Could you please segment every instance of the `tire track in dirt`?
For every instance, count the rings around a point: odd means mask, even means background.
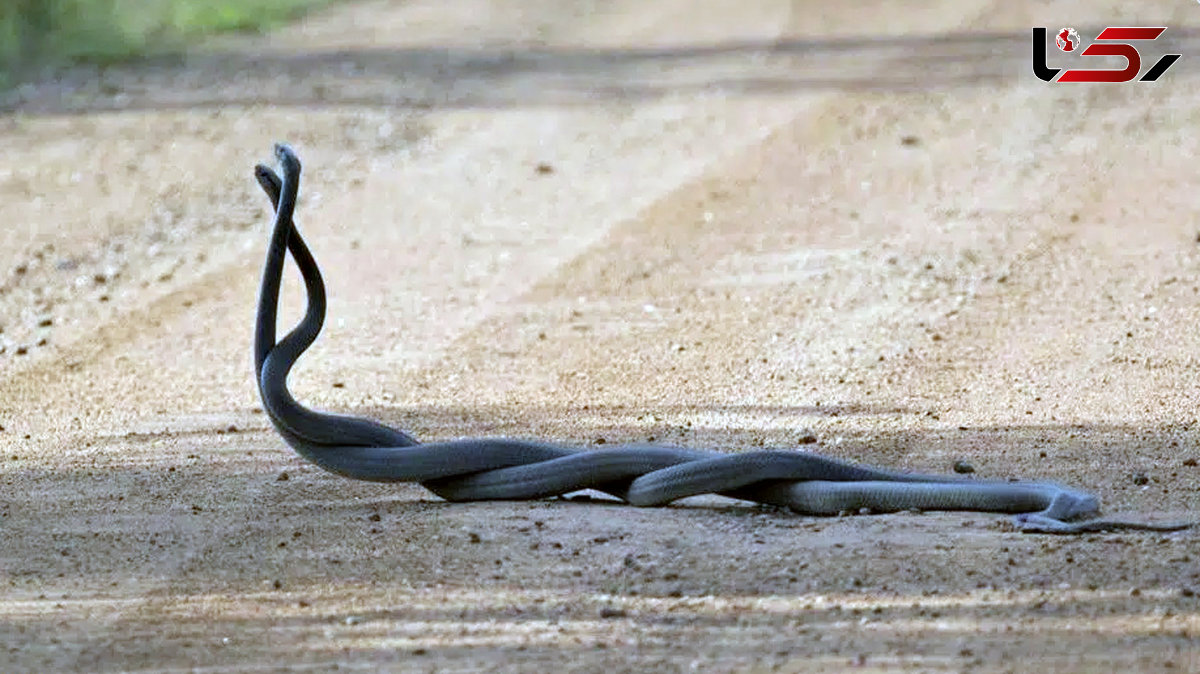
[[[295,379],[298,394],[319,406],[366,411],[440,436],[468,428],[588,439],[655,436],[688,444],[793,444],[798,427],[848,439],[837,452],[894,462],[987,451],[997,433],[976,427],[964,441],[947,409],[965,398],[969,423],[1007,423],[984,413],[1012,365],[974,358],[1016,338],[1055,290],[1056,262],[1097,231],[1078,228],[1065,242],[1029,193],[1028,157],[1001,153],[1028,137],[1043,101],[1010,82],[1003,91],[938,91],[904,97],[813,84],[815,94],[662,94],[648,103],[615,98],[592,109],[546,110],[548,97],[499,111],[248,110],[229,123],[229,143],[204,186],[249,183],[241,154],[263,152],[280,133],[296,139],[309,168],[301,222],[330,278],[332,324]],[[385,667],[545,669],[568,658],[580,670],[685,667],[691,661],[731,670],[757,660],[795,671],[857,663],[963,670],[1040,656],[1062,668],[1064,653],[1104,653],[1104,662],[1157,667],[1192,663],[1195,610],[1174,585],[1198,580],[1187,568],[1195,544],[1184,538],[1043,540],[998,532],[971,516],[899,516],[814,521],[740,509],[649,511],[556,503],[448,505],[428,500],[418,487],[353,484],[319,472],[290,454],[254,412],[247,348],[262,229],[215,240],[210,266],[184,269],[154,298],[134,296],[92,341],[81,335],[58,351],[80,365],[64,375],[47,357],[0,385],[23,417],[85,408],[87,422],[49,417],[26,444],[10,429],[0,447],[22,457],[3,464],[5,556],[5,642],[20,645],[0,660],[45,669],[326,666],[350,662]],[[372,39],[438,43],[462,30],[463,41],[542,39],[616,45],[802,30],[860,37],[872,27],[856,13],[792,6],[794,25],[729,4],[702,18],[686,3],[626,8],[588,26],[577,5],[476,3],[460,18],[434,2],[356,4],[268,40],[274,50],[335,44],[345,27],[370,24]],[[1029,19],[1007,5],[967,11],[945,2],[891,16],[887,31],[917,36],[898,47],[902,80],[932,63],[923,36],[985,25],[1005,36],[1028,30]],[[1187,319],[1190,256],[1167,257],[1150,289],[1175,299],[1178,320]],[[838,64],[865,63],[852,82],[897,83],[873,72],[892,63],[853,50]],[[954,132],[977,125],[976,109],[999,120],[973,136]],[[1181,348],[1156,352],[1171,369],[1187,358]],[[997,102],[1016,97],[1029,108],[1011,116]],[[1110,293],[1124,302],[1143,286],[1118,284]],[[1066,270],[1083,285],[1104,267]],[[1146,341],[1176,334],[1154,322]],[[960,146],[997,148],[972,158]],[[1166,109],[1191,100],[1173,90]],[[1120,429],[1082,449],[1119,439]],[[293,283],[287,310],[299,312]],[[942,175],[943,192],[925,192]],[[996,326],[976,335],[966,325]]]
[[[236,251],[206,274],[190,275],[151,303],[133,307],[80,341],[59,351],[71,365],[66,377],[47,359],[9,377],[5,384],[15,400],[35,401],[41,409],[73,410],[70,418],[34,421],[16,431],[35,431],[39,437],[23,446],[21,460],[10,466],[11,486],[35,488],[48,497],[67,485],[39,472],[37,466],[65,461],[111,475],[107,484],[85,496],[63,501],[64,505],[107,500],[105,492],[118,483],[137,490],[157,467],[175,469],[181,453],[198,455],[200,438],[183,441],[177,436],[189,420],[167,406],[152,411],[145,405],[187,400],[190,407],[228,388],[220,380],[229,378],[225,345],[245,343],[240,320],[231,327],[226,319],[232,314],[249,314],[249,299],[234,295],[235,281],[252,279],[256,265],[246,263],[246,255]],[[67,519],[46,532],[28,537],[25,550],[41,563],[59,567],[73,578],[82,571],[87,576],[65,585],[85,588],[112,575],[112,569],[92,564],[78,568],[74,562],[51,563],[50,548],[56,545],[86,557],[88,529],[103,531],[107,540],[124,536],[148,537],[149,545],[124,560],[125,571],[138,579],[136,594],[149,598],[144,609],[119,610],[106,621],[133,626],[152,616],[180,583],[190,588],[221,566],[219,551],[214,559],[205,559],[214,549],[212,541],[242,537],[244,523],[263,507],[263,494],[273,486],[252,474],[232,480],[226,470],[248,465],[247,461],[215,461],[186,466],[182,476],[196,481],[165,480],[161,485],[132,494],[113,510],[115,514],[159,511],[165,498],[173,512],[186,498],[195,501],[208,484],[237,495],[215,509],[207,503],[198,512],[210,513],[184,526],[172,516],[110,521],[91,507],[77,514],[92,524]],[[167,443],[155,441],[130,453],[129,441],[95,443],[96,434],[115,431],[117,427],[152,428],[157,417],[177,438]],[[79,666],[124,652],[86,638],[86,620],[60,632],[72,635],[78,650],[65,649],[53,660],[59,667],[76,652]],[[435,137],[431,153],[462,147],[479,154],[478,143],[504,125],[478,124],[470,120],[453,124],[445,132],[450,141],[439,146]],[[677,125],[678,113],[669,106],[646,113],[633,112],[629,132],[641,133],[637,125],[650,122],[650,128],[662,130],[665,124]],[[34,502],[22,502],[5,517],[9,527],[34,518]],[[195,362],[223,363],[216,377],[200,378],[191,372]],[[605,195],[623,201],[654,184],[652,180],[633,187],[633,192]],[[592,165],[588,177],[603,185],[605,172]],[[128,468],[143,462],[143,452],[150,458],[149,471]],[[658,177],[662,189],[678,180],[668,175]],[[752,114],[742,120],[757,134],[757,125]],[[86,483],[90,474],[78,474],[70,483]],[[353,207],[343,210],[334,205],[327,209],[355,216]],[[652,118],[665,112],[668,117],[656,125]],[[386,222],[390,220],[386,211],[372,214]],[[13,417],[34,417],[16,409]],[[649,141],[649,137],[631,143],[635,147]],[[690,144],[686,133],[672,132]],[[261,128],[250,135],[262,136],[267,131]],[[367,177],[367,190],[387,185],[372,185]],[[574,133],[579,128],[571,124],[565,130]],[[315,221],[322,211],[313,207]],[[213,409],[201,402],[198,409]],[[542,142],[554,141],[543,134]],[[666,138],[657,133],[659,144]],[[569,168],[569,160],[559,164]]]

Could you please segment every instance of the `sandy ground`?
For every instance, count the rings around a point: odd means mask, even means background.
[[[647,439],[722,450],[798,446],[865,462],[939,473],[968,460],[980,476],[1046,478],[1096,492],[1108,511],[1167,521],[1200,513],[1199,381],[1200,261],[1194,169],[1200,142],[1200,11],[1194,3],[858,3],[419,0],[346,4],[265,38],[224,38],[182,58],[97,71],[83,68],[5,96],[0,137],[0,671],[247,671],[343,669],[458,672],[773,671],[1200,671],[1200,534],[1100,534],[1069,538],[1017,534],[998,514],[910,514],[819,519],[710,498],[658,510],[576,501],[446,504],[418,487],[351,483],[305,464],[264,421],[252,382],[249,340],[268,212],[249,172],[277,139],[293,142],[307,165],[299,220],[325,272],[332,296],[328,328],[292,380],[297,396],[317,407],[374,416],[430,439],[492,433],[591,444]],[[1048,86],[1030,74],[1030,26],[1076,25],[1086,37],[1105,25],[1165,25],[1182,60],[1156,85]],[[298,284],[290,278],[287,317],[301,310]]]

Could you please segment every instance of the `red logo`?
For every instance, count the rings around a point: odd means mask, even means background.
[[[1055,35],[1055,44],[1063,53],[1077,53],[1081,56],[1119,56],[1127,62],[1123,69],[1071,69],[1051,68],[1047,66],[1047,30],[1043,27],[1034,27],[1033,32],[1033,70],[1035,75],[1046,82],[1106,82],[1113,83],[1128,82],[1137,78],[1143,82],[1156,81],[1180,58],[1181,54],[1163,54],[1145,74],[1138,78],[1142,64],[1140,51],[1128,42],[1145,42],[1157,40],[1168,28],[1164,27],[1107,27],[1098,34],[1093,43],[1080,51],[1079,47],[1081,43],[1078,33],[1072,28],[1064,28]]]
[[[1068,27],[1060,30],[1056,37],[1056,45],[1062,52],[1073,52],[1078,48],[1080,41],[1077,31],[1073,28]]]

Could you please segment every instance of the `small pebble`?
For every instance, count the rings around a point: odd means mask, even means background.
[[[1149,477],[1145,473],[1141,472],[1133,473],[1132,480],[1135,485],[1141,486],[1145,485],[1149,483]]]
[[[975,469],[972,464],[964,460],[957,460],[953,465],[953,470],[955,473],[964,474],[974,473]]]

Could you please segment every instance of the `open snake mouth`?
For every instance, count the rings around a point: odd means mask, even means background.
[[[354,479],[381,482],[416,482],[451,501],[539,499],[591,488],[638,506],[662,505],[691,495],[714,493],[788,508],[805,514],[826,515],[858,511],[963,510],[1012,513],[1015,526],[1029,532],[1066,533],[1119,529],[1171,531],[1189,527],[1195,523],[1154,524],[1095,518],[1100,506],[1095,496],[1050,483],[973,480],[959,477],[905,473],[855,464],[803,451],[751,451],[732,454],[659,445],[624,445],[588,450],[538,441],[503,438],[477,438],[421,443],[407,433],[368,419],[313,411],[298,403],[287,388],[288,375],[298,358],[318,337],[326,314],[326,290],[318,266],[293,221],[302,165],[292,148],[280,143],[274,149],[283,177],[265,165],[255,167],[255,176],[276,211],[261,284],[254,344],[255,377],[265,411],[284,440],[300,454],[325,470]],[[300,270],[309,299],[303,320],[277,341],[277,313],[283,269],[288,252]]]

